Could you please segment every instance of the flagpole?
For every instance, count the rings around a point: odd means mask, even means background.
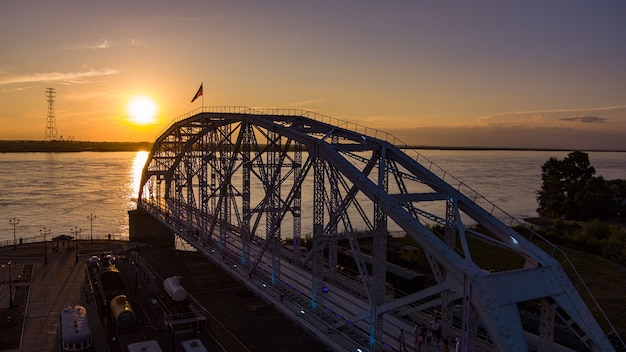
[[[204,112],[204,94],[202,91],[202,112]],[[201,84],[201,87],[203,87],[203,81]]]

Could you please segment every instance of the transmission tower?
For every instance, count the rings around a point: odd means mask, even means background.
[[[47,141],[56,141],[58,138],[58,134],[57,130],[55,114],[54,105],[56,93],[54,88],[47,88],[46,93],[48,105],[48,108],[46,124],[45,139]]]

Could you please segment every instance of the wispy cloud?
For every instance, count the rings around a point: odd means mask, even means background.
[[[100,43],[94,47],[97,49],[105,49],[110,47],[110,43],[109,43],[108,39],[102,39]]]
[[[131,47],[148,47],[151,46],[147,44],[147,43],[140,40],[134,38],[130,38],[128,41],[128,45]]]
[[[24,91],[29,89],[33,87],[30,86],[26,86],[28,87],[20,87],[9,89],[0,89],[0,94],[15,92]]]
[[[613,106],[579,109],[561,109],[529,111],[506,112],[479,117],[470,125],[475,126],[523,126],[532,127],[564,125],[563,124],[574,122],[590,124],[618,123],[623,122],[626,115],[626,104],[619,106]]]
[[[605,118],[594,116],[572,116],[574,117],[569,117],[561,118],[558,120],[565,121],[575,122],[588,123],[604,123],[608,120]]]
[[[296,101],[288,103],[289,104],[283,105],[291,108],[296,107],[308,107],[308,106],[317,104],[325,102],[328,99],[312,99],[310,100]]]
[[[60,51],[81,50],[92,50],[107,49],[111,47],[111,43],[108,39],[104,38],[103,37],[100,41],[94,44],[89,44],[85,45],[85,44],[67,47],[63,47],[55,50]]]
[[[97,69],[89,68],[85,71],[79,72],[58,72],[36,73],[20,75],[12,75],[0,77],[0,85],[40,82],[57,82],[63,84],[79,84],[88,83],[90,78],[117,74],[119,71],[115,69],[106,68],[102,69]]]

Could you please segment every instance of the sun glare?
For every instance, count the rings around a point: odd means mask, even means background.
[[[136,124],[141,125],[145,125],[149,124],[156,123],[156,119],[157,107],[155,103],[149,98],[144,96],[137,96],[132,98],[129,102],[127,106],[127,112],[130,117],[129,121]]]

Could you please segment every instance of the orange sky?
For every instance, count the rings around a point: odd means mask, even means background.
[[[47,110],[46,87],[56,88],[55,113],[59,137],[81,140],[104,141],[153,141],[172,119],[199,107],[202,101],[189,102],[203,81],[205,106],[245,106],[257,108],[301,108],[393,133],[407,144],[443,146],[513,147],[626,150],[626,20],[626,3],[620,0],[592,3],[584,1],[468,2],[436,2],[322,1],[299,3],[288,1],[123,1],[89,2],[73,0],[52,1],[0,2],[0,139],[44,139]],[[139,94],[156,103],[156,122],[141,126],[129,121],[128,102]]]

